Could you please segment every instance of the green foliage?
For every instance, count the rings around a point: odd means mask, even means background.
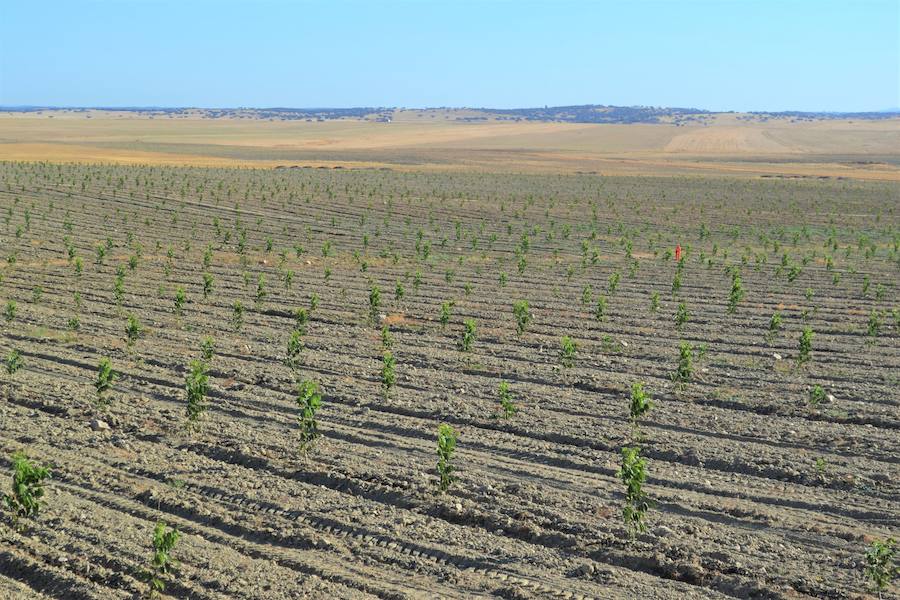
[[[529,309],[528,301],[522,300],[514,302],[513,310],[516,321],[516,326],[517,334],[521,336],[525,332],[533,317]]]
[[[460,349],[464,352],[470,352],[473,344],[476,338],[476,322],[472,319],[466,319],[464,322],[464,329],[460,339]]]
[[[14,348],[7,356],[5,363],[5,368],[10,376],[14,375],[23,365],[23,361],[20,352]]]
[[[24,453],[15,453],[13,457],[13,471],[11,492],[3,497],[4,502],[13,515],[13,523],[17,526],[19,518],[24,517],[30,518],[37,516],[41,508],[46,503],[42,500],[45,494],[43,481],[51,476],[49,468],[31,463]]]
[[[204,272],[202,276],[203,278],[203,296],[204,300],[208,298],[212,292],[214,281],[213,277],[209,272]]]
[[[17,306],[16,302],[12,300],[8,300],[5,306],[4,313],[5,321],[10,322],[15,318],[17,310]]]
[[[577,344],[570,336],[564,336],[561,338],[560,357],[560,361],[563,367],[570,368],[574,366],[577,350]]]
[[[231,325],[233,330],[237,332],[241,330],[244,320],[245,309],[243,305],[240,301],[235,301],[232,306],[232,310]]]
[[[180,533],[174,528],[169,529],[164,521],[158,521],[155,526],[152,539],[153,553],[150,570],[144,576],[150,587],[149,598],[155,598],[165,590],[165,578],[177,563],[170,555],[180,538]]]
[[[199,428],[199,422],[207,408],[206,403],[206,399],[209,389],[208,364],[201,360],[192,360],[189,364],[189,369],[185,381],[185,390],[187,402],[186,413],[188,421],[187,425],[188,431],[193,431]]]
[[[625,486],[625,501],[623,507],[623,516],[626,528],[630,537],[634,539],[637,533],[646,531],[645,516],[652,504],[642,488],[646,480],[646,459],[640,456],[640,447],[622,447],[622,463],[617,474]]]
[[[298,385],[298,392],[296,401],[300,411],[298,422],[300,433],[300,440],[299,449],[302,454],[307,454],[316,440],[320,435],[316,418],[316,413],[320,407],[322,400],[318,384],[310,380],[305,380]]]
[[[896,541],[892,537],[884,541],[875,540],[867,551],[865,557],[866,564],[864,570],[865,575],[878,592],[880,597],[883,592],[887,590],[900,571],[896,565]]]
[[[97,401],[100,406],[107,404],[106,396],[111,389],[118,374],[112,368],[109,358],[102,358],[99,363],[98,368],[97,377],[94,384],[97,394]]]
[[[766,335],[766,339],[768,343],[771,343],[777,336],[782,327],[782,317],[780,312],[775,311],[770,319],[769,324],[768,331]]]
[[[595,311],[595,318],[598,322],[602,322],[606,319],[607,300],[605,296],[599,296],[597,300]]]
[[[263,302],[267,295],[264,274],[259,274],[258,276],[255,300],[257,307],[261,306],[262,302]]]
[[[675,319],[676,328],[678,331],[682,331],[684,326],[690,319],[690,314],[686,306],[686,302],[680,302],[676,310]]]
[[[201,341],[201,360],[207,364],[211,363],[212,359],[214,355],[215,348],[215,344],[214,339],[210,336],[205,336]]]
[[[382,390],[385,398],[388,398],[390,391],[396,383],[396,373],[395,371],[396,361],[391,351],[385,351],[383,354],[383,363],[381,373],[381,380]]]
[[[384,324],[381,331],[382,350],[388,350],[392,349],[395,340],[391,333],[388,325]]]
[[[610,296],[614,294],[618,288],[621,276],[619,271],[614,271],[611,275],[608,281],[607,291]]]
[[[125,327],[126,341],[129,348],[131,348],[141,335],[142,331],[142,327],[137,319],[133,314],[129,314],[127,320]]]
[[[114,298],[117,305],[121,305],[123,301],[125,292],[124,285],[124,275],[120,273],[116,277],[114,281]]]
[[[295,330],[300,332],[302,336],[307,334],[307,328],[309,321],[309,311],[303,307],[296,309],[294,314],[295,326]]]
[[[820,404],[826,400],[826,393],[824,389],[821,385],[815,384],[809,393],[809,402],[812,406],[816,407]]]
[[[637,426],[638,419],[649,411],[653,406],[652,398],[644,389],[644,384],[640,382],[633,382],[631,389],[630,415],[633,427]]]
[[[660,304],[660,299],[659,292],[654,291],[651,295],[651,308],[650,306],[652,312],[657,312],[659,308]]]
[[[878,335],[882,325],[882,314],[877,310],[872,308],[867,324],[867,334],[871,343],[874,343]]]
[[[503,417],[508,419],[516,414],[517,408],[514,403],[513,395],[509,385],[506,381],[501,381],[498,388],[498,395],[500,402]]]
[[[186,302],[186,297],[185,292],[183,288],[179,286],[176,291],[174,302],[174,311],[176,315],[180,317],[183,313],[183,309]]]
[[[693,373],[693,348],[691,344],[686,342],[681,342],[679,346],[679,361],[676,370],[672,376],[674,382],[683,384],[688,382],[692,379]]]
[[[736,273],[735,273],[732,280],[732,287],[729,296],[727,311],[730,314],[734,314],[736,311],[738,303],[744,298],[744,293],[740,276]]]
[[[453,464],[453,454],[455,450],[457,441],[457,437],[455,432],[451,426],[446,424],[441,424],[438,429],[437,448],[438,459],[437,466],[437,470],[439,477],[438,489],[440,493],[444,493],[448,491],[451,485],[456,479],[454,474],[455,468]]]
[[[293,370],[296,370],[299,365],[304,344],[303,343],[303,336],[302,332],[298,330],[294,330],[290,334],[287,345],[285,364]]]
[[[441,306],[439,319],[442,328],[446,327],[451,317],[451,309],[453,305],[453,301],[444,301]]]
[[[810,360],[810,356],[812,344],[813,332],[810,327],[805,327],[802,331],[799,340],[797,361],[798,365],[802,365],[806,363]]]
[[[582,294],[581,301],[582,299],[582,304],[586,306],[591,303],[593,295],[591,286],[588,284],[582,289]]]
[[[682,282],[682,272],[677,270],[673,278],[671,292],[673,297],[677,295],[681,288]]]
[[[374,284],[370,290],[369,299],[369,321],[373,324],[377,322],[378,318],[378,313],[380,306],[380,288]]]

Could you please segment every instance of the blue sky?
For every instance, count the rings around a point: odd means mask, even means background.
[[[0,0],[0,104],[91,106],[281,106],[304,107],[390,106],[461,106],[516,107],[594,103],[624,105],[687,106],[720,110],[879,110],[900,106],[900,0],[866,0],[842,2],[786,0],[698,0],[594,2],[418,1],[356,2],[136,0],[76,1]]]

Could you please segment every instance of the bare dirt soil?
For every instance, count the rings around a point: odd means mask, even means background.
[[[140,572],[149,566],[153,526],[161,519],[182,533],[164,595],[173,598],[874,598],[863,575],[864,552],[873,541],[900,535],[900,394],[898,192],[893,182],[672,177],[620,177],[283,169],[273,170],[1,163],[0,358],[20,351],[22,369],[0,372],[0,472],[7,492],[12,454],[17,451],[53,468],[44,509],[17,532],[7,510],[0,519],[0,598],[130,599],[148,593]],[[621,448],[635,443],[647,459],[648,529],[630,540],[622,520]],[[205,335],[215,339],[207,409],[198,432],[187,431],[185,377]],[[318,382],[324,395],[317,419],[321,436],[306,457],[299,451],[297,380]],[[437,494],[436,433],[443,422],[457,431],[456,478],[447,494]],[[381,381],[384,324],[392,336],[398,384],[384,397]],[[628,397],[634,382],[642,382],[655,404],[632,432]],[[310,311],[298,367],[285,365],[298,308]],[[104,409],[93,386],[102,357],[119,373]],[[692,345],[693,375],[686,383],[673,382],[682,341]],[[525,299],[534,318],[518,336],[512,303]],[[508,381],[518,413],[503,419],[497,392]],[[810,361],[799,363],[799,339],[805,326],[813,331]],[[477,324],[471,352],[458,347],[466,318]],[[560,364],[562,336],[578,344],[572,367]],[[125,342],[129,314],[144,328],[132,347]],[[727,311],[735,272],[744,286],[733,313]],[[672,252],[679,243],[685,253],[679,287]],[[679,330],[674,319],[682,302],[691,316]],[[452,301],[448,322],[441,324],[441,304]],[[240,324],[235,324],[235,301],[246,307]],[[816,385],[827,395],[819,404],[810,400]],[[370,322],[372,287],[381,297]],[[187,299],[179,315],[175,301],[179,288]],[[775,312],[783,325],[767,337]],[[203,272],[213,277],[205,299]]]

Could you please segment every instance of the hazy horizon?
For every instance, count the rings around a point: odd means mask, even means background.
[[[297,108],[422,107],[516,108],[594,104],[621,106],[687,107],[719,112],[881,112],[900,108],[900,3],[888,0],[840,4],[804,1],[714,2],[706,0],[683,2],[462,2],[446,4],[394,0],[377,4],[346,1],[324,4],[272,1],[252,3],[156,0],[90,1],[6,5],[0,24],[0,105],[79,107],[293,107]]]
[[[300,111],[329,110],[344,110],[369,108],[375,110],[410,110],[414,111],[441,110],[514,110],[543,108],[538,106],[526,106],[522,105],[504,106],[406,106],[395,105],[373,106],[354,104],[339,106],[291,106],[283,105],[261,106],[202,106],[180,105],[87,105],[0,104],[0,109],[14,110],[18,109],[43,110],[106,110],[110,111],[153,110],[296,110]],[[811,111],[799,109],[788,109],[780,111],[756,110],[741,111],[737,110],[712,110],[697,106],[664,106],[643,104],[627,105],[627,107],[638,108],[696,109],[700,111],[715,113],[789,113],[834,114],[893,113],[900,113],[900,106],[881,109],[850,111],[843,110]],[[542,105],[548,108],[559,108],[567,106],[621,106],[594,102],[587,102],[578,104],[560,105]]]

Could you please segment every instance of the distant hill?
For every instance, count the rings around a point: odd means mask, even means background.
[[[900,110],[892,110],[865,112],[816,112],[794,111],[736,113],[732,112],[715,112],[697,108],[589,105],[505,109],[485,108],[455,108],[449,107],[418,109],[388,107],[320,108],[293,108],[283,107],[261,108],[125,107],[82,107],[16,106],[0,107],[0,112],[17,113],[39,113],[52,112],[75,113],[105,112],[130,114],[152,118],[182,118],[290,120],[319,121],[345,119],[391,122],[397,113],[434,116],[437,111],[446,119],[465,122],[512,121],[627,124],[631,123],[706,124],[717,115],[729,114],[746,121],[766,121],[772,119],[786,119],[795,121],[841,119],[876,120],[900,117]]]

